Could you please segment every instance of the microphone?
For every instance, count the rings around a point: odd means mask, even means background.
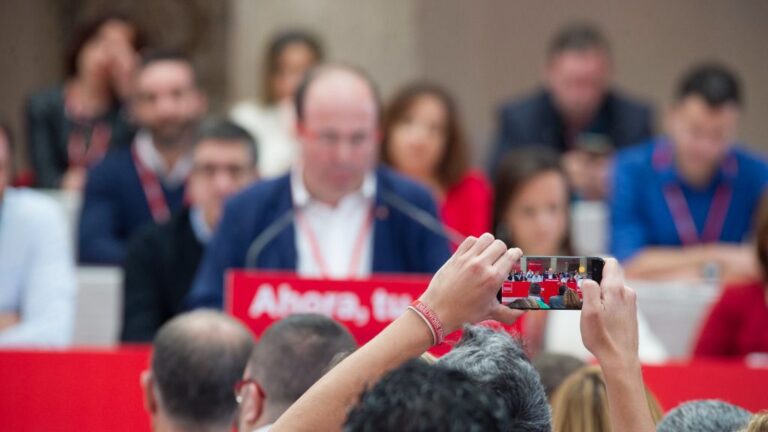
[[[382,201],[404,214],[408,217],[434,233],[445,237],[450,241],[457,245],[464,241],[466,237],[454,229],[445,225],[436,217],[388,190],[380,190],[380,196]],[[269,243],[273,240],[285,229],[293,223],[295,209],[291,208],[265,228],[250,244],[247,251],[245,262],[245,269],[255,268],[260,255]]]
[[[258,259],[261,253],[271,241],[275,239],[283,230],[292,224],[295,211],[291,208],[265,228],[250,244],[247,251],[245,263],[245,269],[255,268]]]
[[[388,190],[381,190],[381,196],[382,200],[431,231],[439,235],[444,236],[450,241],[458,245],[462,243],[466,237],[454,229],[446,225],[433,215],[402,198],[396,194]]]

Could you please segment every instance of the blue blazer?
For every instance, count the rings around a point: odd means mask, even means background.
[[[84,263],[122,265],[124,260],[128,241],[139,227],[154,223],[148,203],[132,158],[130,146],[110,151],[103,160],[89,171],[86,183],[79,222],[78,235],[79,262]],[[182,210],[185,189],[183,184],[173,188],[169,188],[161,182],[161,186],[169,208],[172,213]]]
[[[227,270],[233,268],[253,268],[275,270],[295,271],[297,267],[297,256],[293,218],[293,204],[289,174],[278,178],[257,183],[235,196],[227,203],[217,231],[208,246],[195,281],[186,301],[188,308],[207,307],[222,307],[224,275]],[[372,272],[377,273],[435,273],[450,256],[448,241],[438,223],[436,206],[430,193],[423,187],[383,167],[376,169],[377,188],[376,192]]]

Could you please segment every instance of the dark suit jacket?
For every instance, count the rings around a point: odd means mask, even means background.
[[[223,297],[223,281],[226,270],[232,268],[242,268],[248,265],[261,269],[295,271],[297,264],[297,252],[295,246],[295,233],[292,215],[293,205],[289,174],[278,178],[257,183],[237,195],[228,202],[217,231],[207,248],[199,273],[187,301],[187,307],[222,307]],[[438,270],[450,255],[448,242],[445,236],[434,232],[401,210],[391,195],[437,220],[436,205],[431,195],[425,188],[386,168],[381,167],[376,170],[376,219],[374,224],[372,272],[377,273],[433,273]],[[254,262],[248,263],[246,258],[256,238],[264,240],[260,252],[253,258]]]
[[[500,110],[498,120],[498,131],[490,165],[491,173],[495,175],[495,168],[509,150],[525,146],[537,146],[549,148],[559,153],[569,150],[566,140],[564,123],[554,104],[548,91],[540,90],[532,95],[505,105]],[[650,107],[622,96],[614,91],[609,91],[595,117],[584,131],[607,136],[616,149],[645,141],[652,136],[652,112]]]
[[[190,288],[203,253],[204,246],[199,242],[193,231],[190,221],[190,211],[186,209],[177,214],[164,224],[148,226],[139,231],[129,244],[126,257],[124,283],[123,322],[121,333],[121,341],[150,342],[159,328],[167,321],[183,310],[183,301]]]
[[[32,166],[35,173],[35,186],[43,188],[58,188],[62,177],[69,166],[68,147],[69,135],[73,128],[79,127],[72,122],[66,114],[63,85],[34,94],[29,98],[26,108],[26,121],[28,142]],[[111,128],[110,148],[116,148],[130,145],[134,131],[133,127],[128,124],[122,111],[121,105],[116,104],[99,120],[110,124]],[[86,135],[90,135],[90,128],[84,126],[83,130]]]

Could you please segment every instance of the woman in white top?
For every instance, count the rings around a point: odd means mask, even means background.
[[[297,151],[294,129],[295,116],[292,98],[306,71],[323,60],[323,51],[320,42],[310,33],[298,30],[279,33],[271,40],[263,62],[264,69],[261,101],[246,100],[236,104],[230,112],[231,119],[252,134],[257,139],[259,159],[259,172],[262,177],[273,177],[286,173],[295,159]]]

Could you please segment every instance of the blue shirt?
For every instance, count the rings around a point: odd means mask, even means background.
[[[0,331],[0,347],[37,346],[64,346],[70,344],[73,336],[77,288],[73,250],[64,212],[53,200],[35,191],[22,189],[6,188],[0,204],[0,312],[18,314],[21,319],[19,323]]]
[[[682,246],[683,242],[678,227],[682,218],[678,215],[677,222],[670,209],[669,198],[665,191],[671,188],[682,193],[689,210],[684,215],[690,214],[698,235],[704,231],[717,190],[729,190],[731,199],[719,201],[728,205],[718,242],[741,243],[751,234],[755,212],[768,182],[768,164],[760,158],[735,145],[729,152],[709,185],[699,188],[690,187],[680,176],[675,166],[671,144],[661,137],[647,143],[620,151],[616,157],[613,175],[613,187],[610,199],[611,222],[610,245],[611,253],[619,260],[628,260],[645,247],[652,246]]]

